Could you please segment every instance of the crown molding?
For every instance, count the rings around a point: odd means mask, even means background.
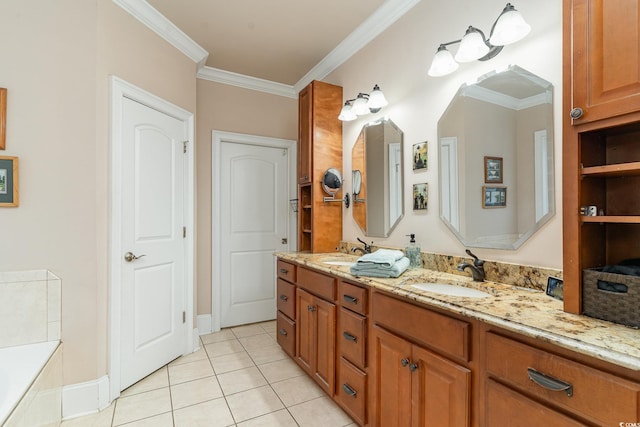
[[[507,108],[513,110],[518,111],[544,104],[550,104],[552,103],[550,90],[523,99],[519,99],[476,85],[471,85],[463,88],[461,92],[461,95]]]
[[[206,66],[198,69],[197,78],[235,86],[247,89],[259,91],[285,97],[298,99],[298,92],[294,90],[293,86],[253,77]]]
[[[293,86],[297,93],[309,84],[312,80],[321,80],[333,71],[370,42],[422,0],[388,0],[380,7],[315,66]]]
[[[164,16],[144,0],[113,0],[113,2],[122,8],[150,29],[195,62],[199,67],[203,66],[209,54],[208,52],[194,41]]]

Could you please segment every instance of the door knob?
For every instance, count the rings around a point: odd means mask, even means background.
[[[131,252],[127,252],[126,254],[125,252],[124,258],[126,262],[131,262],[138,259],[143,257],[147,255],[145,254],[138,256],[135,255]]]

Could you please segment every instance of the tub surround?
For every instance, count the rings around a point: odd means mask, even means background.
[[[522,287],[531,280],[515,280],[515,286],[494,281],[474,282],[470,277],[425,268],[408,270],[396,279],[385,279],[361,277],[357,278],[350,274],[348,266],[325,264],[323,260],[334,260],[355,261],[358,257],[344,252],[334,253],[317,253],[277,252],[277,257],[343,278],[354,280],[371,287],[389,292],[423,304],[482,321],[501,328],[562,347],[582,354],[636,371],[640,371],[640,343],[636,329],[584,316],[564,312],[562,301],[554,299],[534,287]],[[455,284],[474,288],[492,294],[490,298],[469,298],[440,295],[412,288],[411,283],[434,282]],[[499,271],[503,274],[511,270],[498,268],[490,271]],[[516,272],[524,272],[515,267]],[[341,247],[350,248],[343,243]],[[455,257],[451,257],[451,266]]]

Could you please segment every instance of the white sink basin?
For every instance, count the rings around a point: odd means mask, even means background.
[[[460,297],[479,298],[490,297],[491,294],[475,289],[461,286],[439,283],[418,283],[410,285],[411,287],[425,291],[443,295]]]
[[[322,261],[322,263],[330,265],[343,266],[350,266],[354,264],[354,262],[344,261],[336,261],[331,260],[327,261]]]

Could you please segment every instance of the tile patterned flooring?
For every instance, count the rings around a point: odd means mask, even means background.
[[[64,421],[61,427],[110,427],[114,426],[141,427],[145,426],[162,427],[234,426],[243,427],[264,426],[339,427],[356,425],[276,344],[276,322],[272,321],[224,329],[219,332],[201,336],[201,347],[198,351],[175,360],[122,392],[121,397],[100,413]]]

